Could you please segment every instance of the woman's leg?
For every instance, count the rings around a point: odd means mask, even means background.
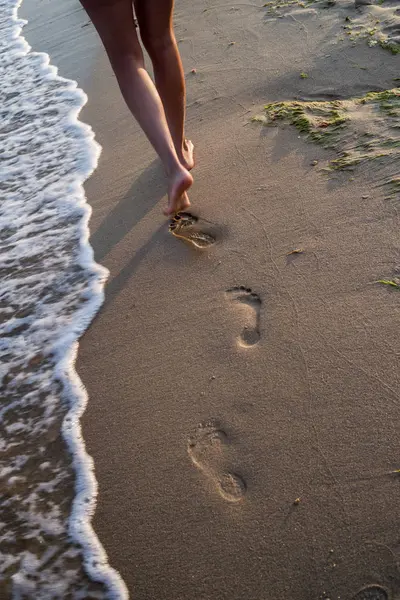
[[[172,17],[174,0],[134,0],[135,10],[139,26],[141,38],[153,64],[156,85],[162,101],[171,134],[178,157],[183,165],[188,169],[194,168],[193,152],[193,144],[184,138],[185,107],[186,97],[184,73],[173,29]]]
[[[193,182],[192,176],[180,162],[168,127],[162,102],[156,89],[144,66],[143,55],[136,31],[131,0],[80,0],[89,15],[99,34],[105,47],[125,101],[155,149],[162,161],[168,177],[168,192],[169,200],[166,215],[172,214],[189,206],[189,202],[186,192]]]

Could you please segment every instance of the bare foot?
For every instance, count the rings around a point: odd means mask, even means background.
[[[194,146],[191,140],[185,139],[183,143],[182,150],[178,153],[179,159],[183,167],[189,171],[192,170],[195,164],[194,157]]]
[[[186,192],[189,189],[193,182],[193,178],[186,168],[181,167],[168,177],[169,182],[168,187],[168,206],[164,213],[166,216],[170,216],[180,211],[186,210],[190,206],[190,202]]]

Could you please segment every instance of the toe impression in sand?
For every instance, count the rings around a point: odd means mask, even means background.
[[[233,472],[225,467],[226,454],[228,442],[227,434],[219,427],[217,423],[211,421],[199,425],[188,441],[188,453],[194,465],[202,471],[214,484],[221,497],[227,501],[233,503],[239,502],[243,499],[246,492],[246,486],[245,482],[241,476]]]
[[[261,300],[260,296],[249,288],[242,286],[236,286],[227,290],[226,293],[227,297],[233,302],[242,304],[248,308],[248,319],[240,335],[239,344],[245,347],[251,347],[258,343],[260,339],[260,326]]]
[[[170,233],[176,237],[181,239],[199,249],[205,249],[215,243],[216,239],[213,234],[211,224],[202,219],[200,219],[188,212],[178,212],[171,220],[169,227]]]

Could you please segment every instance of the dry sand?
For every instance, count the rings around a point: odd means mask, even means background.
[[[266,102],[296,99],[347,99],[374,90],[391,89],[399,70],[400,58],[382,49],[343,38],[343,11],[356,15],[350,2],[328,8],[297,6],[272,21],[263,4],[177,1],[176,29],[188,82],[188,133],[196,145],[197,166],[192,194],[193,212],[208,221],[217,242],[202,252],[169,235],[163,215],[165,181],[154,153],[126,109],[93,28],[75,0],[58,3],[27,1],[21,15],[33,19],[25,34],[35,49],[48,51],[64,76],[76,79],[90,97],[81,118],[92,125],[104,149],[98,169],[85,186],[93,212],[91,230],[96,259],[111,270],[105,306],[81,342],[78,368],[91,398],[82,425],[89,453],[94,457],[100,492],[94,526],[113,566],[119,570],[135,600],[291,600],[400,598],[399,559],[399,467],[399,291],[373,282],[394,276],[399,262],[398,198],[388,200],[384,183],[396,173],[396,163],[382,160],[361,164],[353,173],[328,175],[320,170],[336,153],[305,141],[292,126],[271,129],[250,122]],[[380,585],[380,590],[358,591],[367,585]],[[45,20],[48,10],[54,15],[51,28]]]

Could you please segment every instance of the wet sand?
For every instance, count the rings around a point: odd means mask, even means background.
[[[341,38],[343,26],[336,8],[299,7],[272,21],[265,7],[252,3],[233,4],[179,1],[176,8],[176,31],[187,75],[188,95],[187,133],[195,143],[197,163],[191,199],[194,212],[217,241],[201,251],[170,235],[163,215],[165,181],[153,151],[124,106],[101,46],[83,11],[72,0],[57,6],[28,0],[20,14],[32,20],[24,33],[34,49],[48,51],[64,76],[74,78],[90,97],[81,119],[91,124],[104,150],[97,170],[85,186],[93,211],[91,230],[96,259],[111,271],[104,307],[80,343],[78,371],[91,397],[83,421],[84,438],[95,463],[100,495],[93,524],[113,566],[121,572],[133,599],[334,599],[400,598],[398,522],[399,514],[399,382],[397,333],[400,322],[399,291],[373,282],[394,277],[399,264],[398,197],[388,200],[384,183],[398,174],[392,161],[364,162],[351,173],[321,171],[337,152],[306,141],[293,126],[267,128],[251,121],[267,102],[298,99],[348,99],[375,90],[393,89],[400,58],[376,46]],[[55,15],[50,29],[45,21],[45,10]]]

